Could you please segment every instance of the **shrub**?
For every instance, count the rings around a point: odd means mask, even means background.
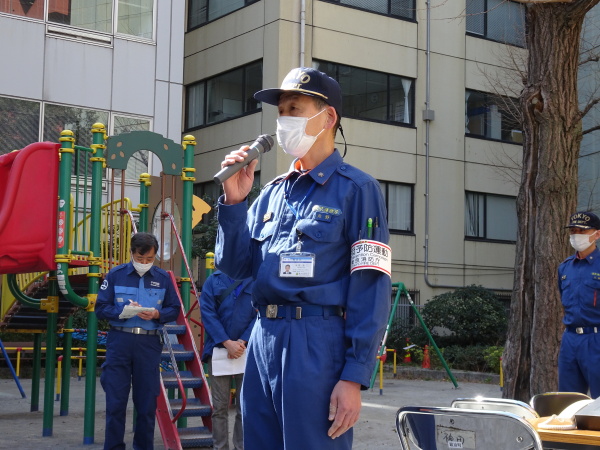
[[[481,345],[486,346],[503,344],[507,328],[507,318],[503,306],[496,298],[494,293],[480,286],[472,285],[433,297],[423,308],[422,315],[424,321],[439,347]],[[421,346],[427,343],[427,337],[421,327],[415,327],[409,334],[411,340]]]

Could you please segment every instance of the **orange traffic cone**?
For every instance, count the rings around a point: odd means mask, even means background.
[[[403,361],[403,363],[412,363],[411,356],[409,349],[413,346],[410,345],[409,340],[410,339],[406,338],[406,344],[407,344],[405,348],[405,355]]]
[[[423,354],[422,368],[430,369],[431,367],[430,363],[430,359],[428,345],[425,345],[424,349]]]

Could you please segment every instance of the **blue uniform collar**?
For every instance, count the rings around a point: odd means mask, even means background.
[[[576,260],[585,260],[590,263],[594,261],[595,259],[599,259],[600,257],[600,250],[597,246],[593,251],[584,258],[580,258],[579,259],[577,251],[572,257]]]
[[[336,148],[333,153],[317,166],[308,172],[308,175],[316,182],[322,185],[325,184],[330,177],[343,162],[343,159]],[[296,172],[295,167],[297,160],[295,158],[290,167],[290,171],[285,178],[289,177],[292,173]]]

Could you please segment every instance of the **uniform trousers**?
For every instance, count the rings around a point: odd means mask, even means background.
[[[344,321],[340,316],[310,316],[299,319],[286,318],[272,319],[260,317],[255,324],[249,342],[247,363],[242,390],[242,407],[245,450],[305,450],[309,449],[330,450],[352,449],[352,429],[333,440],[326,434],[332,423],[328,420],[330,397],[334,387],[339,380],[345,361]]]
[[[566,392],[580,392],[588,395],[588,387],[591,398],[596,398],[600,396],[600,333],[579,334],[569,331],[565,331],[562,338],[558,364],[559,374],[559,391]]]
[[[229,450],[229,411],[231,383],[232,379],[235,381],[235,402],[236,414],[233,433],[233,448],[236,450],[244,450],[243,440],[242,419],[240,400],[240,393],[243,381],[244,373],[240,374],[223,376],[212,376],[212,359],[211,357],[210,370],[210,386],[213,405],[212,422],[213,428],[214,450]]]
[[[106,424],[104,450],[126,449],[124,441],[126,418],[126,411],[130,391],[132,387],[132,397],[136,412],[136,419],[134,429],[133,449],[138,450],[149,450],[153,449],[157,397],[160,391],[160,378],[159,369],[162,347],[159,335],[138,335],[114,330],[108,332],[107,343],[106,361],[102,366],[100,381],[106,395]]]

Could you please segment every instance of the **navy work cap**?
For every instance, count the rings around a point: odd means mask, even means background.
[[[265,89],[255,93],[254,98],[259,101],[277,106],[281,95],[285,92],[296,92],[302,94],[320,98],[335,109],[339,117],[341,117],[342,109],[342,97],[341,88],[337,81],[330,77],[326,74],[315,69],[306,67],[291,69],[283,81],[280,88]]]
[[[591,212],[576,212],[570,216],[569,223],[566,227],[569,228],[575,227],[585,229],[600,229],[600,220],[597,215]]]

